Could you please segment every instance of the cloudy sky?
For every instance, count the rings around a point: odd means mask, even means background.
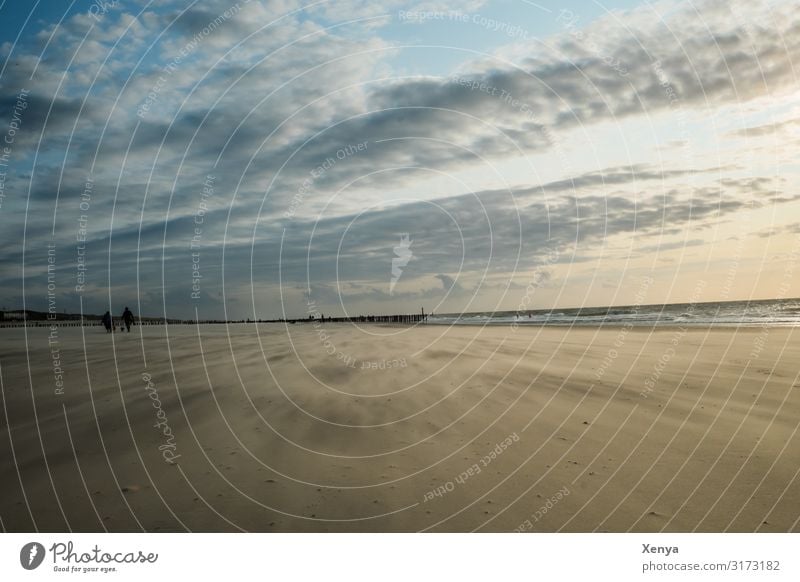
[[[118,312],[127,304],[143,314],[194,317],[304,316],[311,308],[332,315],[372,312],[516,310],[522,302],[535,308],[620,304],[726,300],[800,295],[800,273],[793,272],[800,237],[800,2],[684,2],[483,0],[411,2],[257,0],[0,2],[0,307],[45,309],[52,300],[59,311]],[[645,276],[656,279],[641,296]]]

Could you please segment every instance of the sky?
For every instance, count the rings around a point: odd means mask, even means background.
[[[501,0],[403,2],[261,0],[0,2],[0,307],[94,313],[130,307],[141,315],[233,319],[383,313],[483,311],[800,297],[800,216],[798,182],[800,139],[800,1],[605,2]]]

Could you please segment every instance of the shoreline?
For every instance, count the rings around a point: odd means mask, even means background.
[[[356,322],[330,321],[326,319],[323,323],[317,320],[271,321],[201,321],[170,322],[137,323],[131,329],[139,327],[192,326],[205,325],[215,326],[224,325],[230,326],[239,325],[247,326],[258,325],[301,325],[320,323],[327,325],[368,325],[376,327],[413,328],[424,326],[451,328],[508,328],[513,330],[523,328],[584,329],[626,329],[644,331],[656,331],[660,329],[679,329],[696,330],[714,329],[729,330],[764,329],[800,329],[800,324],[738,323],[679,323],[671,322],[651,324],[627,324],[623,322],[614,322],[601,324],[593,323],[552,324],[536,323],[527,323],[517,324],[505,322],[461,323],[439,323],[430,321],[405,324],[397,322]],[[101,322],[91,323],[43,321],[26,324],[0,323],[0,329],[43,328],[52,326],[61,327],[103,327]]]

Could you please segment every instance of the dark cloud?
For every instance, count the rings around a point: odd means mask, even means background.
[[[793,118],[787,120],[743,128],[732,131],[730,135],[741,137],[749,137],[751,138],[764,135],[771,135],[781,131],[795,126],[800,125],[800,118]]]

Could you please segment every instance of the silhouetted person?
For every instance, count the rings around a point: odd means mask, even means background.
[[[126,306],[122,315],[122,319],[126,327],[128,334],[130,331],[131,326],[134,322],[134,317],[132,313],[127,306]]]
[[[112,320],[111,315],[109,311],[106,311],[102,318],[102,322],[106,329],[107,333],[111,333],[112,329]]]

